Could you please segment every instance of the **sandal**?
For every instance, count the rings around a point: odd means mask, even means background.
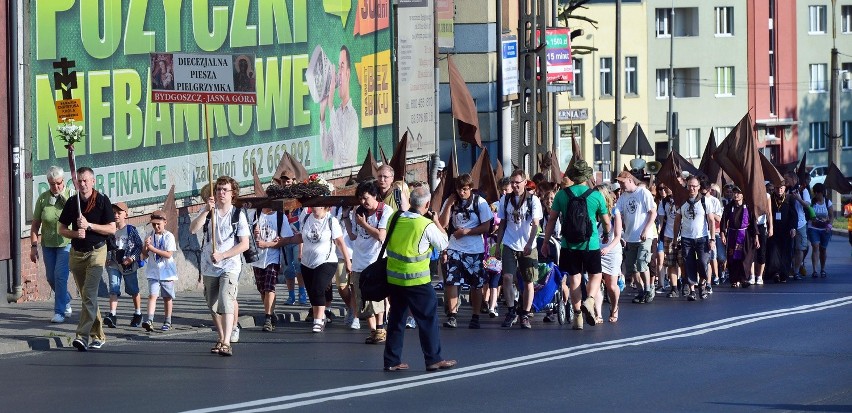
[[[218,342],[210,349],[210,351],[213,354],[218,354],[221,349],[223,345],[224,344],[220,341],[216,341]]]
[[[232,351],[231,346],[223,344],[218,353],[221,356],[231,356],[233,355]]]
[[[822,278],[826,278],[827,276],[827,272],[824,270],[822,270],[820,274],[821,279]]]
[[[602,317],[598,316],[595,317],[596,324],[602,324],[604,321]]]
[[[609,322],[612,323],[616,323],[618,320],[619,307],[615,307],[611,312],[611,314],[609,318]]]

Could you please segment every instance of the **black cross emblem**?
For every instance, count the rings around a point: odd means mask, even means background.
[[[54,89],[62,91],[63,100],[71,99],[71,90],[77,88],[77,84],[76,71],[69,72],[68,70],[75,67],[75,61],[69,61],[64,56],[61,60],[52,62],[54,69],[61,69],[61,71],[54,72]]]

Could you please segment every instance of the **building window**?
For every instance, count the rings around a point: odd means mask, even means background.
[[[695,98],[700,97],[701,79],[699,75],[699,68],[696,67],[692,68],[675,68],[674,73],[673,94],[675,98]]]
[[[841,33],[846,34],[852,34],[852,5],[846,5],[841,7]]]
[[[668,97],[669,83],[669,69],[656,69],[656,96],[659,98],[664,98]]]
[[[625,57],[625,88],[624,93],[627,95],[638,95],[638,80],[637,67],[638,57]]]
[[[573,58],[573,78],[574,78],[572,86],[572,96],[578,98],[583,97],[583,76],[582,69],[583,59],[579,58]]]
[[[612,65],[613,59],[608,57],[600,58],[600,92],[601,96],[613,96],[613,80]]]
[[[852,121],[844,121],[842,131],[842,144],[843,148],[852,148]]]
[[[826,14],[827,10],[827,6],[808,6],[809,14],[809,34],[826,34],[827,19],[827,15]]]
[[[732,36],[733,34],[734,21],[733,16],[734,12],[733,7],[715,7],[715,18],[716,22],[715,29],[715,34],[718,36]]]
[[[716,67],[716,96],[731,96],[735,95],[734,88],[734,67]]]
[[[655,21],[656,31],[656,37],[670,37],[671,33],[671,8],[656,8],[656,17]]]
[[[809,64],[810,69],[810,73],[809,92],[814,93],[826,92],[827,90],[826,80],[827,70],[827,64]]]
[[[827,149],[827,130],[828,122],[813,122],[809,124],[810,142],[810,146],[809,150],[814,151]]]
[[[686,129],[685,140],[681,148],[684,152],[686,158],[696,159],[701,157],[700,129],[695,128],[693,129]]]
[[[852,91],[852,62],[841,63],[840,81],[841,87],[841,91],[848,92]]]
[[[733,127],[716,127],[715,129],[715,133],[714,135],[717,142],[720,142],[728,136],[733,129]]]

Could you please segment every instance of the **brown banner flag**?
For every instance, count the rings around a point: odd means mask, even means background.
[[[723,169],[730,177],[735,185],[742,189],[746,205],[753,205],[755,217],[771,212],[766,195],[765,181],[758,150],[755,143],[750,115],[748,112],[715,151],[714,157]]]
[[[254,196],[265,196],[266,194],[265,190],[262,184],[258,175],[257,170],[256,164],[252,163],[252,172],[254,187]]]
[[[775,166],[771,162],[762,152],[758,152],[760,157],[761,167],[764,175],[764,179],[770,182],[775,186],[780,186],[783,182],[783,178],[781,174]]]
[[[499,198],[499,191],[497,187],[497,182],[490,164],[490,157],[487,150],[484,147],[471,171],[471,175],[474,185],[479,191],[480,195],[490,203],[496,202]]]
[[[384,165],[388,165],[389,163],[389,161],[385,152],[383,148],[380,145],[380,156],[382,160],[382,164]]]
[[[438,186],[432,195],[431,207],[433,211],[440,212],[440,209],[447,197],[455,192],[455,179],[458,175],[458,169],[455,161],[457,156],[456,155],[455,146],[452,149],[451,155],[443,172],[443,176]]]
[[[550,158],[551,159],[550,166],[550,182],[555,182],[558,186],[561,182],[563,177],[563,171],[560,167],[559,162],[558,155],[556,151],[550,151]],[[572,154],[572,163],[574,159],[583,159],[581,158],[575,158]]]
[[[178,227],[179,229],[178,220],[178,210],[176,205],[175,190],[175,185],[172,185],[163,205],[163,210],[166,215],[166,222],[165,229],[173,234],[176,239],[178,238]]]
[[[502,179],[504,176],[504,172],[502,163],[501,163],[499,159],[496,166],[494,170],[494,175],[497,180]]]
[[[307,171],[301,163],[292,156],[289,152],[285,152],[278,164],[274,176],[275,180],[280,183],[282,176],[286,176],[300,182],[308,179],[309,175]]]
[[[361,168],[360,169],[355,178],[356,181],[360,183],[372,179],[378,175],[378,166],[376,161],[372,154],[371,149],[368,150]]]
[[[715,137],[713,130],[711,129],[710,137],[709,138],[703,154],[698,168],[707,178],[711,183],[715,183],[721,187],[724,185],[723,173],[720,166],[713,158],[713,153],[717,148]]]
[[[682,177],[682,173],[686,164],[693,168],[691,164],[676,151],[672,150],[663,163],[661,168],[656,177],[657,181],[664,184],[672,190],[672,196],[675,202],[678,206],[685,202],[689,198],[687,189],[682,185],[678,179]]]
[[[448,67],[450,94],[453,118],[458,121],[458,131],[461,140],[481,148],[483,147],[480,134],[477,108],[465,82],[460,73],[453,62],[452,58],[448,56]]]
[[[390,159],[388,164],[394,169],[394,181],[405,181],[407,154],[407,149],[410,134],[406,131],[400,140],[394,151],[393,157]]]
[[[830,163],[824,185],[828,188],[843,194],[848,194],[852,193],[852,183],[845,177],[837,166],[833,162]]]

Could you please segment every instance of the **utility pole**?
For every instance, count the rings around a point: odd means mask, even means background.
[[[621,73],[621,65],[622,53],[621,46],[622,42],[621,37],[621,27],[622,23],[621,14],[622,0],[616,0],[616,11],[615,24],[616,28],[615,43],[614,85],[615,103],[615,129],[614,144],[612,148],[614,159],[614,176],[617,176],[621,171],[621,158],[619,152],[621,144],[622,124],[621,125],[622,115]]]
[[[841,141],[839,103],[840,78],[839,55],[836,45],[836,0],[832,0],[832,26],[833,46],[831,50],[831,66],[829,116],[829,161],[840,167]],[[838,211],[842,209],[840,195],[837,191],[830,191],[830,198],[834,208]]]
[[[675,137],[676,133],[675,129],[673,109],[673,89],[674,79],[673,56],[674,47],[673,46],[674,35],[673,31],[674,27],[674,3],[672,0],[672,6],[670,10],[670,21],[669,21],[671,29],[669,30],[670,42],[669,77],[668,75],[669,81],[667,85],[668,103],[668,109],[666,123],[666,127],[669,143],[669,151],[679,150],[676,146]]]

